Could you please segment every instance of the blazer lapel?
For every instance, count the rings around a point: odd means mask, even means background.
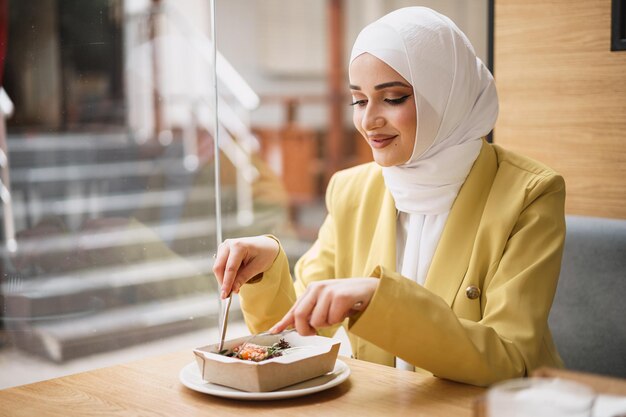
[[[372,242],[369,253],[366,260],[366,264],[364,274],[370,274],[376,266],[380,265],[387,269],[395,271],[396,267],[396,218],[397,214],[394,201],[391,194],[384,185],[381,173],[381,184],[383,197],[376,220],[377,224],[372,238]]]
[[[462,282],[468,267],[477,231],[497,168],[495,150],[484,141],[480,153],[458,195],[452,207],[441,237],[431,263],[424,286],[431,291],[442,297],[449,306],[451,306]]]

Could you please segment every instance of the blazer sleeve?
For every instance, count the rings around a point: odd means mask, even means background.
[[[287,257],[281,245],[278,256],[270,268],[264,274],[260,281],[242,286],[240,293],[240,302],[244,318],[250,331],[255,333],[267,330],[282,318],[288,311],[294,303],[297,297],[305,291],[308,284],[314,281],[335,278],[335,227],[331,207],[332,195],[335,183],[334,175],[328,185],[326,196],[326,205],[329,212],[319,231],[317,239],[309,250],[299,259],[294,268],[295,280],[291,276]],[[329,336],[335,332],[336,327],[325,329],[318,333]]]
[[[523,376],[536,367],[543,348],[548,316],[558,279],[564,239],[564,201],[565,191],[563,179],[556,174],[541,178],[527,193],[524,206],[507,241],[500,259],[491,262],[490,272],[484,282],[481,296],[482,318],[477,322],[458,318],[453,309],[439,296],[394,272],[378,267],[372,275],[380,278],[380,283],[367,309],[349,322],[350,331],[398,357],[440,377],[477,385],[487,385],[508,378]]]

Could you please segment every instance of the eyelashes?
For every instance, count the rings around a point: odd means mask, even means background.
[[[366,100],[357,100],[349,104],[351,106],[361,106],[365,104],[366,102]]]
[[[393,99],[387,98],[384,99],[384,102],[389,104],[393,106],[395,105],[399,105],[403,103],[414,94],[407,94],[407,95],[397,98]],[[367,100],[355,100],[354,102],[350,103],[350,106],[360,106],[358,107],[364,106],[367,102]]]
[[[408,98],[412,96],[412,94],[408,94],[406,95],[396,99],[384,99],[384,101],[392,105],[398,105],[404,103]]]

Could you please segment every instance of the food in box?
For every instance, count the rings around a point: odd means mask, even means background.
[[[282,351],[282,355],[257,362],[228,356],[218,353],[218,344],[209,345],[193,350],[203,379],[209,382],[249,392],[263,392],[272,391],[316,377],[332,371],[338,354],[340,342],[338,340],[319,336],[301,336],[296,333],[266,335],[255,337],[251,342],[258,345],[270,346],[283,340],[289,344],[290,348]],[[224,342],[224,349],[229,351],[249,340],[249,336]]]

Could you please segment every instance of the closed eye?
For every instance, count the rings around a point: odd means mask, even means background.
[[[355,100],[354,102],[350,103],[350,106],[360,106],[358,107],[364,106],[367,102],[367,100]]]
[[[412,94],[408,94],[406,95],[396,99],[384,99],[384,101],[392,105],[398,105],[404,103],[408,98],[412,96]]]

